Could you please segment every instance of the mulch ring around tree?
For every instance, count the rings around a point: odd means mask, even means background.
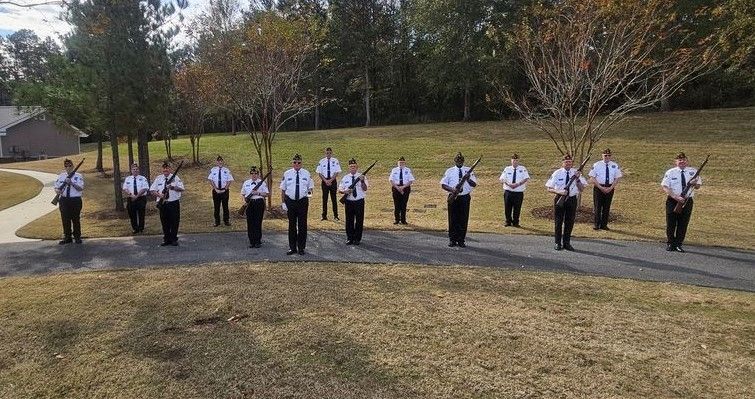
[[[594,223],[594,215],[593,208],[582,206],[577,209],[575,221],[577,223],[587,223],[591,224]],[[539,207],[532,210],[531,214],[536,217],[550,220],[554,219],[554,206],[548,206],[546,207]],[[622,221],[623,219],[622,215],[614,212],[609,213],[609,222],[613,222]]]

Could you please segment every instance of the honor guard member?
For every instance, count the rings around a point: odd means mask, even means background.
[[[406,214],[407,206],[412,184],[415,180],[410,168],[406,167],[406,160],[402,155],[398,160],[398,166],[392,169],[389,177],[394,205],[394,224],[407,224],[406,219]]]
[[[520,215],[526,183],[529,181],[530,177],[526,168],[519,164],[519,156],[515,152],[511,157],[511,166],[507,166],[499,177],[499,181],[503,184],[504,194],[505,226],[509,226],[520,227]]]
[[[82,208],[82,192],[84,188],[84,180],[82,175],[76,171],[70,179],[68,176],[74,169],[73,162],[69,159],[64,159],[64,165],[65,171],[61,172],[54,184],[55,191],[60,195],[58,204],[63,225],[64,237],[58,244],[67,244],[75,241],[78,245],[82,243],[81,237],[80,216]]]
[[[292,160],[292,168],[285,172],[280,185],[282,201],[286,205],[289,224],[288,232],[289,246],[288,256],[298,252],[301,256],[305,254],[307,235],[307,218],[309,201],[314,185],[310,173],[306,170],[301,168],[302,159],[300,155],[296,154]]]
[[[135,163],[130,167],[131,175],[125,178],[122,188],[123,193],[127,199],[127,209],[132,229],[134,234],[138,234],[144,230],[146,205],[147,201],[147,196],[150,186],[147,179],[139,174],[139,165]]]
[[[591,171],[588,174],[593,185],[594,215],[594,230],[610,230],[607,225],[608,224],[610,208],[615,189],[623,175],[617,163],[612,160],[612,154],[610,149],[606,148],[602,154],[603,159],[593,164]]]
[[[234,179],[229,169],[224,166],[223,157],[219,156],[216,159],[216,166],[211,169],[209,174],[208,179],[213,189],[212,194],[214,209],[215,228],[220,225],[220,210],[221,204],[223,211],[223,221],[226,226],[230,226],[229,201],[229,186]]]
[[[570,251],[575,251],[570,243],[571,235],[573,229],[577,207],[577,196],[584,188],[588,182],[581,176],[581,172],[572,169],[573,163],[571,155],[565,154],[562,160],[562,168],[555,171],[546,183],[547,191],[555,194],[568,196],[562,206],[556,206],[557,196],[554,200],[555,249],[556,251],[563,249]],[[577,176],[576,180],[569,188],[568,193],[565,189],[566,185],[573,176]]]
[[[346,195],[345,212],[345,228],[347,236],[346,245],[360,245],[363,231],[363,227],[365,203],[365,194],[368,188],[368,183],[366,177],[357,172],[358,166],[356,160],[352,158],[348,161],[349,173],[342,178],[339,189],[339,192]],[[353,184],[354,188],[350,189]]]
[[[693,208],[693,199],[695,190],[689,190],[686,201],[681,213],[676,215],[673,211],[677,203],[685,200],[681,195],[684,188],[688,183],[693,184],[695,189],[699,189],[703,183],[699,176],[693,181],[692,179],[697,172],[697,168],[689,167],[687,158],[682,151],[675,158],[676,167],[672,168],[665,172],[661,184],[663,191],[667,194],[666,205],[666,217],[667,251],[672,251],[685,252],[682,246],[685,238],[687,229]]]
[[[170,178],[172,171],[171,165],[165,161],[162,166],[162,174],[157,176],[154,180],[150,188],[151,194],[158,199],[163,198],[162,204],[160,207],[160,217],[163,233],[163,243],[159,246],[178,246],[178,242],[177,237],[180,220],[180,199],[185,186],[178,175],[174,179],[168,186],[169,188],[167,197],[163,197],[163,191],[166,181]]]
[[[337,199],[338,180],[337,179],[339,174],[342,170],[339,161],[335,158],[331,156],[333,152],[331,147],[327,147],[325,150],[325,157],[319,161],[316,171],[318,173],[321,180],[321,187],[323,195],[322,206],[322,220],[327,220],[328,196],[331,199],[334,217],[335,220],[340,220],[338,216]]]
[[[465,240],[467,230],[469,215],[471,191],[477,186],[476,176],[472,172],[470,177],[463,186],[455,200],[448,205],[449,247],[459,246],[463,248],[466,247]],[[443,189],[449,192],[453,192],[456,186],[462,179],[465,174],[469,171],[470,167],[464,166],[464,156],[459,151],[455,158],[455,166],[448,169],[440,182]]]
[[[247,197],[249,197],[245,213],[247,222],[247,229],[249,241],[249,248],[260,248],[261,244],[262,230],[262,222],[266,205],[264,198],[268,196],[269,192],[266,182],[260,180],[260,171],[253,165],[250,169],[250,178],[243,183],[241,190],[242,200],[246,201]],[[254,189],[259,183],[259,188]]]

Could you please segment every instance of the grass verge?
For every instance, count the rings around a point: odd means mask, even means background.
[[[0,171],[0,187],[3,187],[0,191],[0,210],[6,209],[36,196],[41,190],[43,186],[39,181],[31,177],[14,173]]]
[[[676,285],[545,273],[526,273],[479,268],[297,263],[248,263],[184,268],[87,273],[0,279],[0,397],[217,398],[242,397],[348,398],[653,397],[749,397],[755,387],[755,297],[750,293]]]

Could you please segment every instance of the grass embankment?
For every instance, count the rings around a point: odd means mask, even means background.
[[[215,398],[242,397],[352,398],[577,397],[701,397],[746,398],[755,390],[755,297],[750,293],[675,285],[611,279],[478,268],[315,264],[249,264],[186,268],[87,273],[0,279],[0,397]]]
[[[0,187],[3,187],[0,191],[0,210],[6,209],[10,207],[34,197],[40,192],[43,186],[39,181],[31,177],[14,173],[0,171]]]
[[[373,159],[380,161],[371,174],[365,222],[366,229],[422,229],[443,230],[447,228],[445,195],[437,184],[457,151],[462,151],[470,162],[481,154],[484,160],[477,169],[480,185],[473,195],[469,227],[471,231],[513,234],[552,234],[552,222],[532,216],[533,209],[550,206],[552,199],[543,184],[561,162],[551,141],[522,122],[505,122],[450,123],[346,129],[312,132],[285,132],[278,135],[275,147],[275,181],[289,167],[292,154],[301,152],[306,166],[312,173],[324,147],[332,146],[344,166],[349,158],[355,157],[365,166]],[[612,149],[626,176],[616,192],[612,209],[619,217],[609,232],[591,230],[591,224],[577,224],[575,236],[638,240],[665,241],[664,195],[659,184],[665,170],[673,166],[673,156],[683,150],[696,167],[708,152],[713,155],[704,173],[704,186],[697,197],[688,235],[689,244],[716,245],[755,249],[755,232],[750,224],[755,217],[755,188],[748,176],[755,163],[755,108],[664,113],[634,116],[600,143],[593,158],[606,146]],[[211,197],[206,175],[217,153],[223,154],[238,181],[232,188],[232,208],[237,209],[241,203],[238,191],[251,163],[256,163],[248,135],[208,135],[201,140],[202,153],[207,165],[183,169],[181,174],[188,190],[182,202],[181,232],[223,231],[228,227],[213,228]],[[128,235],[131,229],[127,221],[112,213],[112,183],[93,173],[95,153],[88,153],[83,169],[88,184],[83,215],[83,234],[90,237]],[[513,152],[517,152],[532,175],[523,206],[522,229],[503,228],[502,190],[498,178]],[[387,175],[399,155],[405,156],[418,179],[410,197],[409,226],[394,226]],[[19,230],[21,236],[52,239],[60,236],[56,214],[50,214]],[[310,208],[310,227],[314,229],[343,229],[342,223],[320,222],[321,196],[318,183]],[[46,160],[14,165],[18,167],[60,172],[61,160]],[[150,144],[153,175],[157,172],[165,154],[162,141]],[[188,138],[173,141],[173,156],[186,157],[191,153]],[[157,234],[161,230],[154,206],[149,206],[147,233]],[[265,220],[265,229],[286,229],[285,220]],[[232,230],[243,230],[246,224],[236,218]],[[592,206],[592,193],[588,190],[582,205]],[[279,191],[273,187],[275,202],[279,202]]]

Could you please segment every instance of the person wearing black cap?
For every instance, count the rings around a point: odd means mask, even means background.
[[[568,196],[562,206],[557,206],[558,195],[554,200],[555,250],[560,251],[562,248],[569,251],[575,251],[570,242],[575,219],[577,206],[577,196],[584,188],[588,183],[581,175],[581,171],[572,170],[573,162],[571,155],[567,154],[562,157],[562,168],[555,171],[546,183],[548,192],[559,195]],[[569,188],[567,193],[566,186],[573,176],[577,176],[576,180]]]
[[[394,205],[394,224],[407,224],[406,217],[407,206],[412,184],[415,180],[410,168],[406,167],[406,160],[402,155],[398,160],[398,166],[392,169],[389,177]]]
[[[305,254],[307,235],[307,220],[309,200],[309,196],[311,196],[314,185],[309,172],[301,167],[302,159],[300,155],[296,154],[292,159],[292,168],[285,172],[280,185],[282,201],[287,211],[289,225],[288,232],[289,250],[286,255],[291,255],[297,253],[301,255]]]
[[[505,227],[509,226],[520,227],[520,215],[524,192],[526,189],[526,183],[529,181],[530,177],[526,168],[519,164],[519,156],[515,152],[511,157],[511,166],[507,166],[499,177],[499,181],[503,184],[504,193]]]
[[[591,171],[588,174],[593,185],[594,215],[594,230],[609,230],[608,223],[611,204],[616,187],[623,175],[617,163],[611,160],[612,154],[610,149],[606,148],[602,154],[603,159],[593,164]]]
[[[676,167],[672,168],[665,172],[661,184],[663,191],[667,194],[666,203],[666,217],[667,251],[685,252],[682,246],[685,238],[694,203],[693,199],[696,189],[700,188],[702,184],[702,180],[699,176],[693,181],[692,179],[697,172],[697,168],[689,167],[686,155],[681,151],[676,157],[675,161]],[[680,215],[673,212],[677,202],[684,202],[685,200],[681,195],[684,188],[689,183],[693,184],[695,190],[689,190],[685,204]]]
[[[135,163],[131,165],[131,175],[125,178],[122,187],[122,191],[127,200],[127,209],[132,229],[134,235],[144,231],[146,205],[147,201],[147,195],[150,186],[147,179],[139,174],[139,165]]]
[[[64,238],[58,243],[62,245],[71,243],[75,241],[78,245],[82,243],[81,236],[80,216],[82,208],[82,192],[84,188],[84,180],[82,175],[76,171],[70,179],[68,176],[74,169],[73,162],[69,159],[64,159],[64,165],[65,171],[61,172],[54,184],[55,192],[60,195],[58,204],[64,231]]]
[[[449,247],[458,246],[462,248],[466,247],[465,240],[468,226],[471,192],[477,185],[476,177],[472,171],[469,178],[462,187],[455,200],[448,205]],[[456,165],[446,170],[444,176],[440,182],[443,189],[450,193],[454,191],[456,186],[471,168],[464,166],[464,156],[459,152],[454,159]]]
[[[158,201],[162,198],[163,200],[159,210],[161,223],[163,232],[163,243],[159,246],[178,246],[178,242],[177,235],[180,222],[180,199],[184,190],[184,185],[179,176],[175,176],[174,180],[168,185],[168,195],[164,197],[163,190],[167,181],[170,177],[172,172],[172,166],[167,162],[162,163],[162,173],[155,178],[150,189],[152,195],[156,197]]]
[[[247,224],[247,230],[249,242],[249,248],[260,248],[261,244],[262,230],[262,221],[264,216],[265,206],[265,199],[269,192],[266,182],[260,182],[260,171],[253,165],[250,169],[250,178],[243,183],[241,190],[241,196],[244,201],[249,197],[245,213]],[[256,190],[253,189],[260,184]]]
[[[214,227],[220,226],[220,210],[221,204],[223,211],[223,221],[226,226],[230,226],[229,199],[229,186],[234,179],[229,169],[224,166],[223,157],[219,156],[216,159],[216,166],[211,169],[207,179],[210,183],[212,187],[212,194],[214,209]]]
[[[342,178],[339,189],[339,192],[346,195],[345,212],[345,228],[347,236],[346,245],[360,245],[362,237],[365,205],[365,194],[368,188],[367,177],[357,173],[358,166],[356,160],[352,158],[348,161],[349,173]],[[350,188],[352,184],[355,184],[353,189]]]
[[[328,196],[331,199],[334,217],[335,220],[340,220],[338,216],[338,202],[336,197],[336,193],[338,188],[338,174],[342,171],[338,160],[332,156],[333,151],[331,147],[327,147],[325,150],[325,157],[319,161],[316,171],[321,179],[321,186],[323,195],[322,208],[322,220],[327,220],[327,216]]]

